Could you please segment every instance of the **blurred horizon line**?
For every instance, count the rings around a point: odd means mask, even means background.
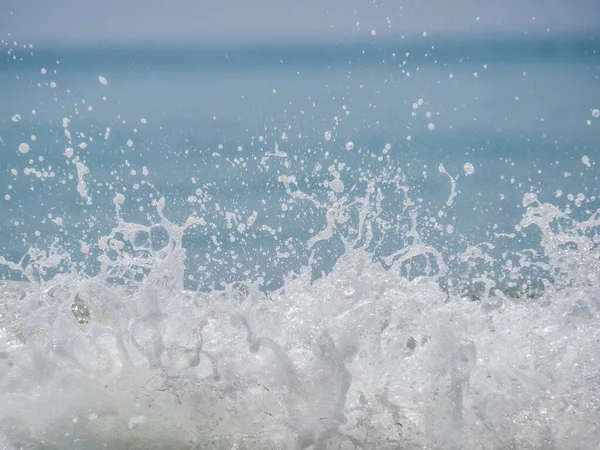
[[[245,69],[269,68],[273,69],[293,67],[297,70],[309,67],[315,68],[340,67],[356,68],[398,64],[403,67],[408,62],[424,66],[434,64],[488,64],[491,54],[498,65],[534,61],[549,63],[556,61],[590,61],[596,64],[600,61],[600,36],[588,36],[569,33],[560,35],[493,36],[473,38],[455,35],[443,38],[432,36],[410,39],[351,40],[339,41],[273,41],[261,44],[250,42],[234,44],[213,44],[205,42],[164,43],[158,44],[153,42],[121,44],[96,43],[90,44],[20,47],[4,53],[4,57],[0,56],[0,70],[33,69],[40,65],[52,67],[59,59],[61,64],[80,70],[96,70],[119,67],[131,71],[172,68]]]
[[[14,51],[27,52],[34,50],[52,50],[56,49],[65,50],[82,48],[110,49],[177,48],[256,48],[263,47],[267,48],[288,46],[293,47],[311,46],[378,45],[411,44],[438,45],[444,42],[450,42],[454,44],[467,44],[473,41],[482,41],[490,43],[507,42],[530,42],[534,41],[563,42],[593,42],[600,43],[600,30],[590,30],[577,31],[533,32],[516,33],[509,31],[505,32],[481,33],[469,32],[455,33],[451,32],[409,33],[402,35],[364,36],[350,35],[342,37],[338,36],[323,36],[311,38],[245,39],[210,39],[206,38],[188,39],[177,38],[167,39],[153,39],[147,38],[114,40],[82,39],[75,40],[69,39],[19,39],[9,36],[1,39],[0,43],[4,48],[15,46]]]

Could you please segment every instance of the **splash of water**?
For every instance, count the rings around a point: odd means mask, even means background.
[[[164,198],[156,202],[160,221],[149,227],[122,221],[99,243],[101,271],[91,278],[74,272],[27,284],[5,283],[2,289],[0,350],[0,422],[4,441],[27,447],[39,445],[101,447],[106,443],[131,439],[141,446],[192,448],[247,446],[254,448],[487,448],[522,446],[540,448],[589,447],[599,432],[595,414],[600,402],[597,391],[600,380],[600,315],[598,242],[592,232],[600,225],[597,213],[579,223],[554,206],[531,200],[519,227],[536,227],[540,232],[543,257],[522,254],[520,266],[541,265],[548,275],[542,293],[523,298],[502,291],[492,278],[479,278],[487,291],[479,297],[464,297],[443,282],[449,271],[440,253],[416,240],[413,244],[384,258],[384,265],[373,260],[373,255],[354,239],[328,275],[315,280],[308,266],[271,293],[260,289],[260,283],[242,284],[207,293],[184,290],[185,251],[181,242],[185,230],[201,224],[201,219],[190,217],[182,227],[171,222],[163,215]],[[309,245],[332,236],[334,227],[357,207],[361,233],[368,236],[377,214],[369,209],[368,196],[348,207],[342,198],[328,208],[326,226]],[[31,276],[33,270],[54,267],[69,256],[45,252],[30,255],[37,263],[26,266],[0,261]],[[433,261],[423,275],[406,279],[402,265],[420,257]],[[168,244],[156,251],[149,241],[153,226],[167,231]],[[483,252],[465,252],[461,259],[466,262],[484,259]],[[568,220],[569,228],[555,226]]]
[[[149,182],[134,185],[133,190],[152,189],[151,204],[157,214],[146,221],[129,219],[126,194],[110,192],[116,215],[112,229],[97,239],[85,238],[80,251],[93,261],[86,266],[64,241],[29,250],[19,262],[0,259],[16,280],[0,283],[0,447],[5,448],[156,448],[349,449],[594,448],[600,431],[597,416],[600,405],[600,293],[600,211],[577,218],[570,209],[539,201],[532,191],[522,197],[525,213],[515,228],[519,234],[498,234],[478,243],[464,237],[458,246],[448,240],[456,233],[447,213],[459,198],[460,177],[437,164],[440,179],[448,184],[435,209],[414,196],[404,173],[397,168],[344,172],[342,163],[331,164],[321,190],[306,188],[291,156],[275,142],[257,163],[257,174],[281,164],[275,179],[287,196],[282,211],[294,207],[322,218],[302,244],[308,256],[299,270],[289,272],[275,288],[263,277],[242,275],[220,289],[191,289],[188,276],[207,277],[211,265],[221,264],[215,252],[202,269],[187,257],[186,237],[219,226],[206,210],[211,201],[201,187],[187,201],[205,208],[178,223],[165,212],[167,202]],[[67,117],[62,121],[68,146],[64,153],[84,209],[103,199],[85,159],[86,137]],[[261,222],[257,210],[231,212],[212,204],[225,224],[222,229],[247,234]],[[269,257],[285,259],[299,249],[288,243],[273,248]],[[279,223],[261,223],[260,231],[277,236]],[[27,168],[27,174],[43,180],[54,172]],[[358,140],[343,142],[343,153],[358,152]],[[339,258],[327,256],[335,242],[342,248]],[[54,225],[65,226],[63,217],[48,216]],[[474,165],[465,163],[464,174],[475,175]],[[102,126],[104,140],[111,139],[111,128]],[[237,167],[248,163],[235,157],[228,162]],[[333,131],[324,132],[325,142],[335,141]],[[98,76],[101,87],[110,86],[106,78]],[[127,149],[137,145],[127,137]]]

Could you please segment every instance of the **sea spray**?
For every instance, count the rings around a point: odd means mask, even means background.
[[[0,418],[4,439],[25,447],[81,445],[91,449],[131,441],[183,448],[227,448],[240,444],[256,448],[424,448],[431,445],[452,448],[515,446],[588,448],[598,431],[594,416],[598,407],[600,307],[597,244],[589,232],[598,228],[596,214],[583,222],[569,221],[572,227],[557,234],[549,224],[568,217],[554,206],[532,202],[520,226],[540,228],[545,270],[554,276],[543,283],[547,290],[531,298],[512,295],[488,277],[487,290],[478,298],[463,297],[440,282],[448,275],[444,270],[406,279],[401,266],[411,259],[437,254],[434,249],[418,245],[390,255],[382,266],[366,249],[349,247],[327,276],[314,279],[309,266],[287,278],[282,288],[266,293],[259,284],[238,283],[218,292],[193,292],[183,289],[184,250],[181,241],[184,230],[200,223],[196,218],[179,227],[163,216],[163,199],[156,202],[161,226],[169,234],[167,245],[157,251],[139,240],[139,234],[150,235],[150,228],[117,220],[117,226],[102,242],[107,243],[99,274],[91,278],[72,272],[25,284],[6,283],[2,289],[0,392],[3,406]],[[56,254],[37,258],[37,268],[56,265]],[[533,258],[520,264],[542,264]],[[117,238],[124,246],[109,244]],[[580,248],[589,259],[581,259]]]
[[[272,67],[285,68],[276,50],[248,50],[252,61],[275,56],[265,72],[242,71],[239,84],[210,65],[210,75],[167,67],[143,91],[145,69],[178,54],[195,69],[210,59],[189,49],[134,53],[118,71],[91,50],[59,68],[86,66],[71,92],[67,78],[39,85],[39,104],[30,116],[22,103],[7,114],[7,182],[2,212],[6,251],[0,262],[0,396],[0,448],[399,449],[597,448],[599,430],[600,346],[600,225],[597,207],[597,158],[590,144],[597,114],[579,116],[595,52],[587,42],[564,67],[544,66],[544,104],[536,104],[520,61],[495,71],[473,68],[470,55],[459,65],[427,45],[424,60],[406,56],[399,80],[395,46],[318,54],[322,65],[343,64],[318,73],[304,85],[295,69],[293,78],[273,78]],[[9,89],[40,76],[39,64],[27,54],[7,72]],[[552,109],[565,120],[553,131],[530,110]],[[141,111],[129,111],[129,92],[138,92]],[[497,110],[504,98],[519,99],[517,109]],[[232,98],[233,117],[219,117],[226,98]],[[59,76],[52,56],[40,71]],[[581,134],[586,152],[571,158]],[[471,98],[486,98],[485,109],[476,110]],[[535,160],[536,144],[549,164]],[[291,79],[300,95],[285,93]],[[247,49],[226,53],[231,62]],[[199,129],[189,140],[183,127]],[[165,82],[169,95],[156,97]],[[360,62],[347,71],[348,57]]]

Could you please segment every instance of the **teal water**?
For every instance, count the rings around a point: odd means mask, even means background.
[[[599,137],[592,111],[600,102],[598,84],[600,70],[595,38],[540,40],[424,41],[406,42],[219,48],[186,47],[92,48],[14,50],[2,60],[1,106],[2,168],[6,175],[3,189],[12,199],[1,203],[2,253],[15,259],[33,242],[52,239],[58,234],[67,247],[94,233],[104,234],[110,225],[98,220],[90,230],[89,217],[114,216],[111,192],[140,182],[143,165],[152,169],[152,182],[167,199],[169,213],[181,220],[191,211],[187,199],[200,187],[225,209],[239,208],[243,215],[260,212],[257,224],[283,225],[278,242],[293,241],[298,247],[309,238],[308,228],[323,218],[324,210],[282,214],[280,207],[287,194],[273,176],[282,170],[281,161],[271,157],[268,166],[255,163],[277,145],[292,157],[290,171],[300,174],[308,191],[328,192],[320,186],[328,165],[342,160],[348,166],[347,185],[357,182],[361,171],[376,172],[386,167],[398,168],[409,178],[413,194],[433,203],[447,196],[448,179],[437,171],[441,162],[449,173],[462,178],[454,207],[455,245],[462,239],[480,240],[492,231],[509,233],[522,212],[518,205],[524,192],[531,191],[551,200],[558,189],[575,195],[582,191],[589,200],[599,172],[582,164],[582,156],[597,160]],[[64,166],[64,148],[86,141],[89,147],[77,153],[91,170],[91,180],[102,183],[95,187],[94,204],[83,207],[74,183],[61,183],[76,174],[73,166]],[[273,248],[259,236],[234,245],[225,239],[220,248],[236,247],[236,253],[253,253],[257,245]],[[26,166],[39,170],[52,166],[57,177],[43,181],[21,173]],[[68,145],[61,126],[64,116],[70,119],[70,129],[84,134]],[[213,245],[207,236],[195,236],[190,248],[197,252]],[[270,267],[267,258],[256,273],[277,277],[283,269]],[[70,225],[59,230],[47,220],[47,212],[64,218]],[[29,142],[33,150],[25,156],[17,151],[20,142]],[[133,217],[142,217],[135,202],[124,206]],[[475,174],[465,178],[464,163],[472,163]],[[296,249],[303,256],[283,270],[295,268],[308,252]],[[106,87],[97,82],[99,74],[111,81]],[[233,162],[235,158],[247,160],[246,168]],[[347,141],[354,142],[354,151],[345,151]],[[23,118],[16,124],[10,120],[15,113]],[[323,138],[327,130],[333,132],[330,142]],[[235,264],[224,254],[224,266]],[[416,110],[411,106],[420,100],[425,103]],[[392,147],[385,155],[382,151],[387,143]],[[220,271],[211,282],[226,276]],[[316,163],[325,168],[314,172]],[[9,174],[14,167],[20,175]],[[32,234],[40,230],[40,240]]]
[[[597,442],[600,311],[600,165],[600,50],[597,37],[538,37],[433,40],[221,47],[175,46],[28,48],[3,41],[0,69],[0,277],[7,282],[0,288],[0,403],[0,445],[37,446],[43,440],[61,448],[101,448],[113,427],[117,437],[145,442],[160,428],[175,448],[232,448],[260,441],[265,448],[592,448]]]

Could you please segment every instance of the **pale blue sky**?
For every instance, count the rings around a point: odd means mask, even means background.
[[[0,34],[5,40],[10,32],[12,39],[38,43],[64,42],[73,43],[89,42],[174,41],[246,42],[251,41],[343,39],[380,39],[390,37],[421,35],[425,30],[430,36],[454,34],[541,34],[549,27],[552,34],[562,32],[596,34],[600,32],[600,0],[159,0],[0,0]],[[370,33],[376,29],[375,38]]]

